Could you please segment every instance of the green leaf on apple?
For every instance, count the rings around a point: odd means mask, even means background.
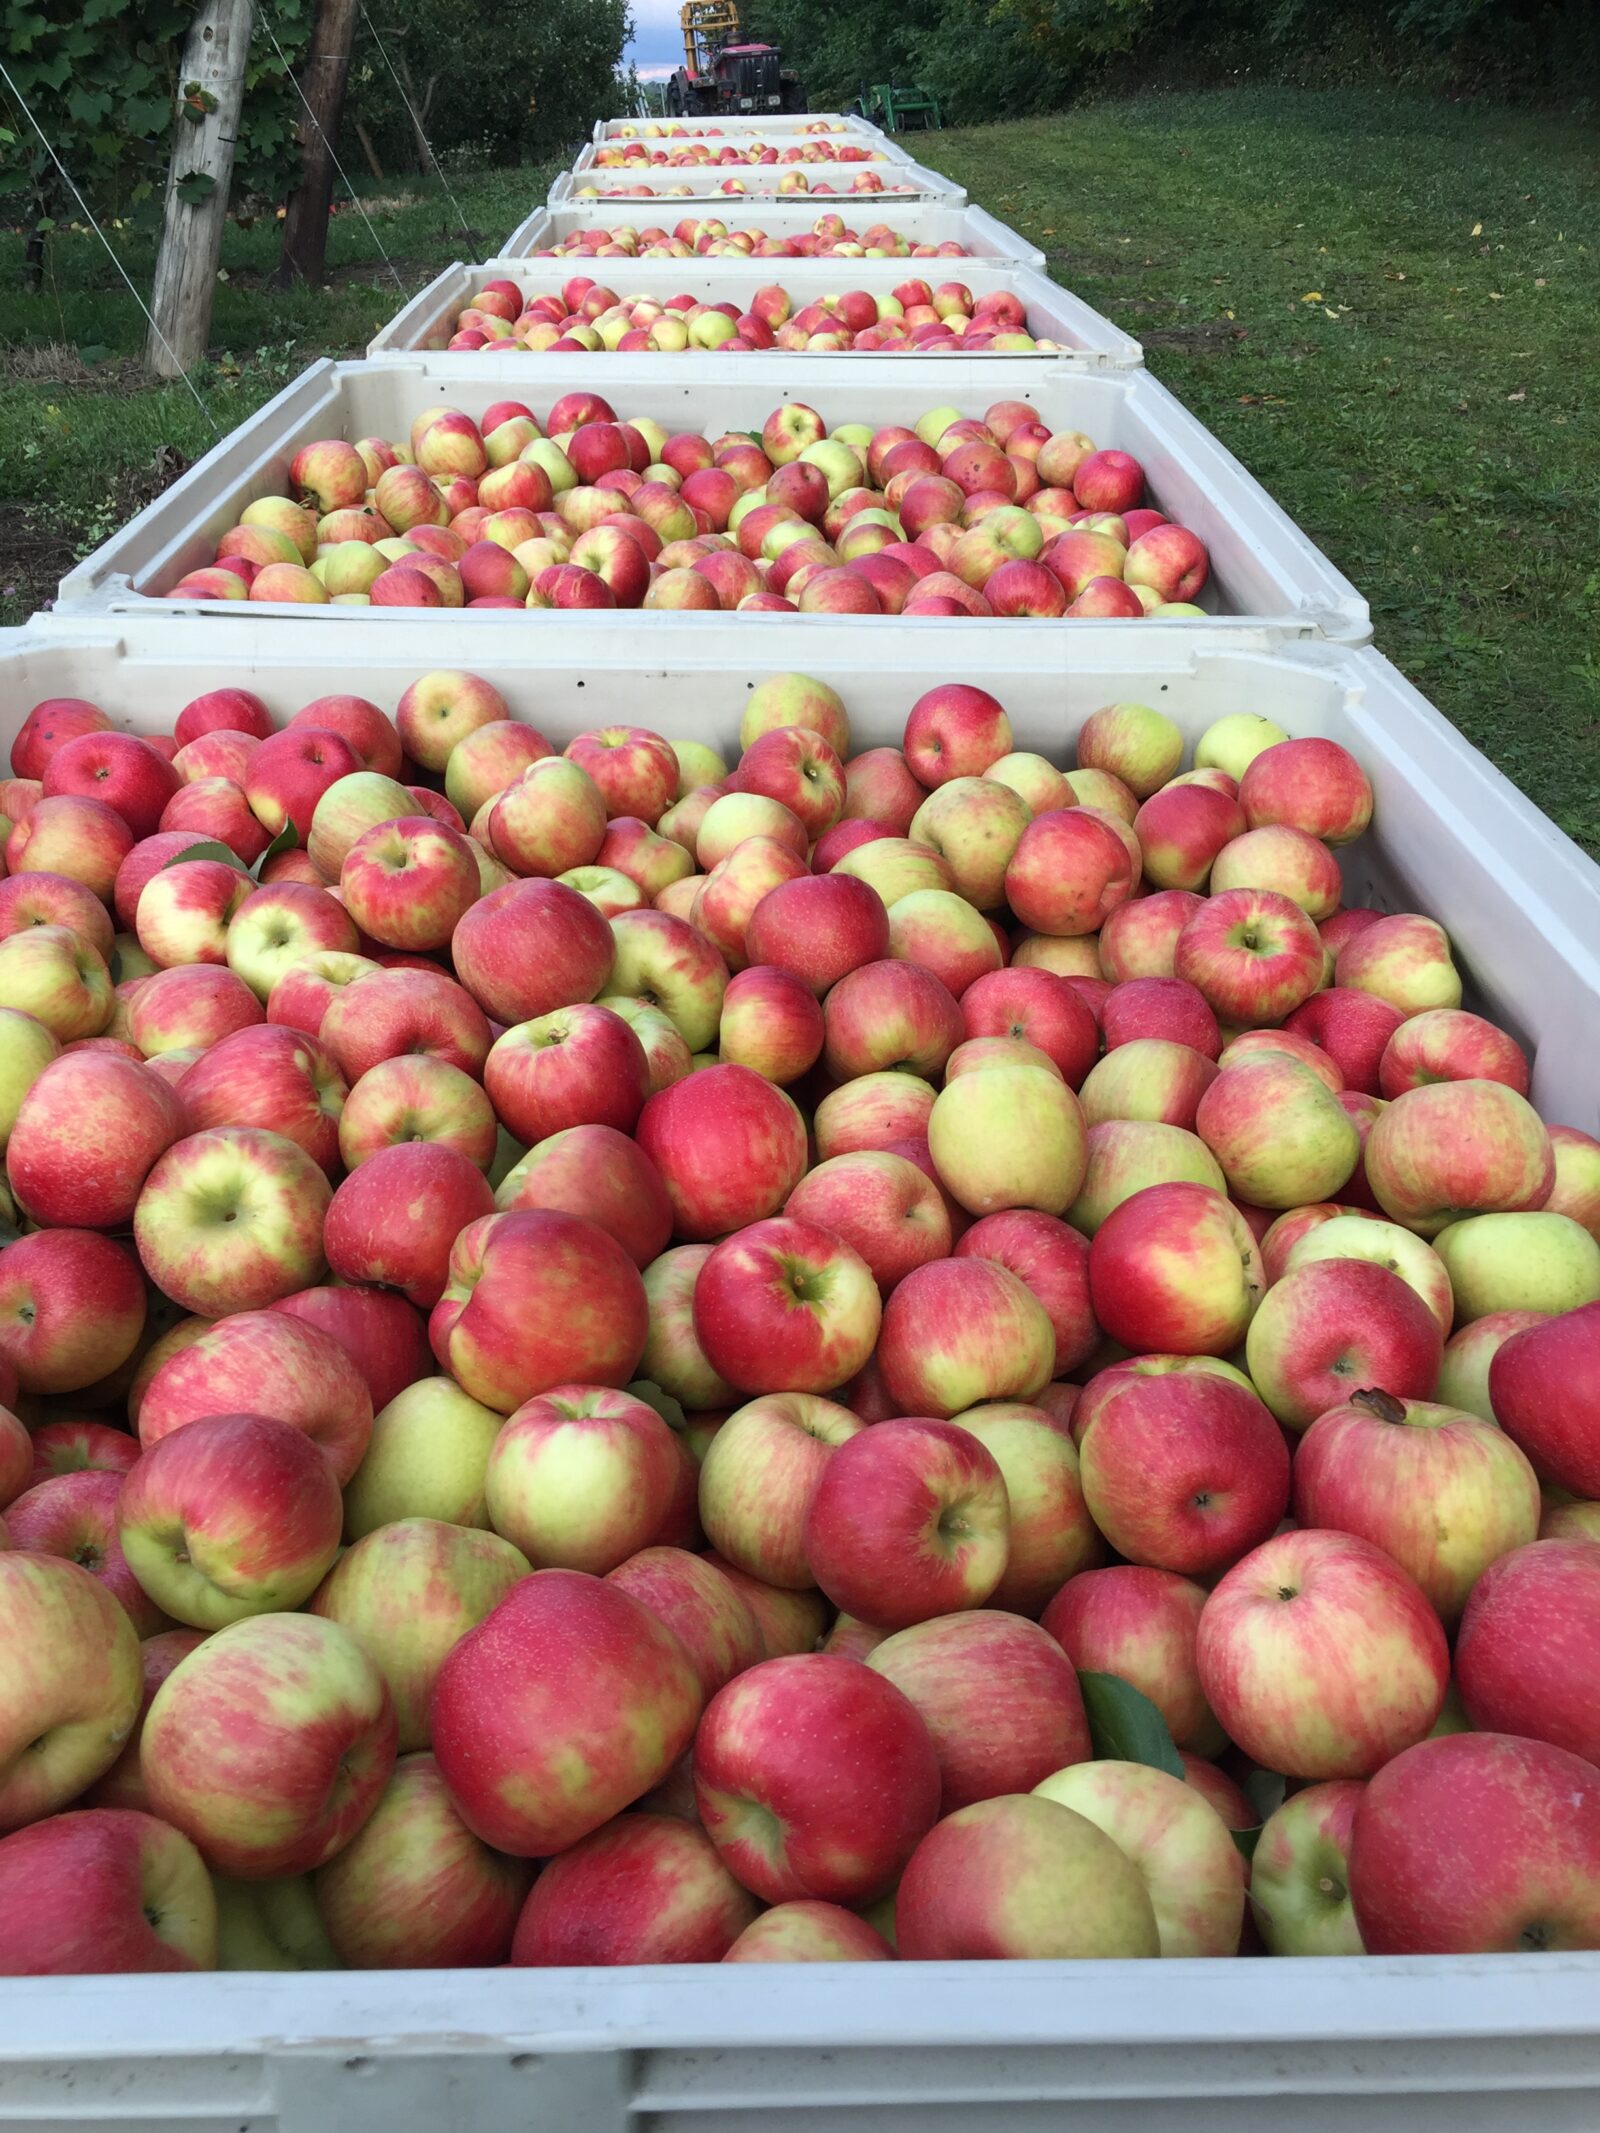
[[[1235,1846],[1243,1858],[1248,1861],[1252,1859],[1262,1832],[1262,1826],[1258,1825],[1248,1829],[1230,1831]]]
[[[1286,1796],[1286,1780],[1283,1775],[1260,1768],[1252,1769],[1241,1787],[1264,1823],[1283,1803]]]
[[[1134,1762],[1154,1767],[1182,1780],[1184,1776],[1183,1764],[1165,1720],[1151,1700],[1124,1679],[1104,1672],[1084,1671],[1078,1675],[1096,1757]]]
[[[284,826],[261,855],[252,871],[255,879],[260,880],[262,870],[269,861],[281,853],[298,848],[300,840],[292,820],[286,819]]]
[[[213,861],[225,864],[243,873],[247,872],[237,854],[218,840],[204,840],[173,854],[157,871],[164,871],[173,866],[192,862]]]
[[[681,1433],[686,1427],[686,1416],[681,1404],[653,1381],[641,1380],[631,1383],[626,1389],[628,1394],[650,1407],[676,1432]]]

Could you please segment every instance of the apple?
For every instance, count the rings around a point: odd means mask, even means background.
[[[1489,1375],[1496,1353],[1513,1335],[1545,1322],[1548,1314],[1538,1311],[1518,1311],[1489,1314],[1462,1328],[1445,1343],[1436,1397],[1444,1404],[1461,1409],[1492,1423],[1499,1421],[1489,1396]]]
[[[1539,1476],[1585,1500],[1600,1498],[1600,1400],[1600,1304],[1591,1304],[1512,1335],[1496,1352],[1489,1366],[1488,1386],[1495,1419],[1528,1456]]]
[[[1250,1861],[1250,1910],[1269,1954],[1287,1956],[1358,1956],[1366,1952],[1351,1903],[1349,1859],[1353,1823],[1366,1787],[1358,1780],[1342,1779],[1309,1786],[1287,1798],[1262,1826]]]
[[[620,1817],[562,1854],[543,1871],[518,1920],[511,1956],[512,1965],[551,1967],[720,1961],[758,1912],[756,1901],[732,1874],[708,1835],[693,1822],[669,1814],[638,1813]]]
[[[1078,1099],[1055,1074],[1027,1065],[996,1065],[949,1080],[934,1104],[927,1127],[930,1150],[942,1184],[971,1214],[985,1215],[1016,1206],[1059,1216],[1067,1211],[1082,1189],[1086,1160],[1086,1131]]]
[[[707,1048],[715,1035],[728,982],[727,965],[714,947],[684,920],[656,910],[623,913],[610,922],[614,959],[604,995],[609,1004],[617,995],[630,996],[662,1009],[669,1016],[691,1053]]]
[[[786,1095],[745,1066],[715,1065],[649,1097],[640,1116],[636,1136],[659,1170],[673,1205],[678,1235],[689,1242],[717,1237],[774,1213],[786,1200],[805,1170],[805,1131],[798,1111]]]
[[[122,816],[137,841],[156,832],[163,809],[179,788],[180,779],[170,762],[140,736],[122,732],[84,732],[53,750],[42,774],[42,798],[71,797],[97,800]]]
[[[1179,1747],[1214,1752],[1224,1738],[1200,1686],[1195,1656],[1197,1626],[1207,1596],[1203,1587],[1175,1573],[1147,1566],[1119,1565],[1085,1570],[1065,1581],[1043,1612],[1042,1626],[1059,1642],[1077,1669],[1113,1674],[1131,1684],[1156,1705]]]
[[[43,1066],[17,1108],[6,1152],[7,1179],[13,1192],[36,1223],[52,1227],[121,1229],[129,1225],[146,1176],[157,1159],[186,1132],[186,1105],[150,1069],[104,1053],[70,1053]]]
[[[5,1750],[5,1780],[0,1785],[0,1827],[8,1831],[55,1814],[110,1768],[138,1716],[142,1689],[138,1636],[126,1612],[103,1584],[65,1557],[19,1551],[0,1552],[0,1602],[27,1650],[39,1654],[39,1665],[12,1669],[0,1705],[0,1744]]]
[[[1107,1333],[1132,1351],[1223,1355],[1235,1348],[1244,1336],[1261,1301],[1264,1285],[1253,1240],[1241,1216],[1219,1190],[1181,1181],[1138,1188],[1105,1216],[1093,1235],[1089,1264],[1091,1300],[1097,1321]]]
[[[420,1310],[432,1310],[448,1283],[453,1242],[465,1226],[495,1212],[495,1197],[480,1168],[455,1149],[431,1142],[404,1142],[377,1151],[337,1187],[324,1223],[324,1248],[332,1273],[342,1281],[380,1283],[397,1289]]]
[[[695,1738],[694,1791],[699,1818],[730,1869],[755,1895],[772,1904],[810,1897],[856,1905],[880,1896],[890,1887],[937,1815],[940,1787],[938,1759],[926,1725],[906,1697],[888,1681],[855,1661],[822,1652],[769,1659],[730,1681],[709,1703]]]
[[[844,763],[846,794],[843,812],[844,819],[864,819],[881,824],[893,835],[904,836],[925,797],[925,790],[911,770],[902,751],[888,746],[868,750]]]
[[[913,1269],[950,1255],[951,1223],[940,1189],[914,1164],[891,1152],[862,1150],[821,1162],[801,1180],[786,1202],[785,1215],[831,1232],[860,1255],[884,1297]]]
[[[1349,1878],[1354,1917],[1367,1952],[1380,1955],[1474,1955],[1592,1949],[1600,1938],[1600,1784],[1593,1765],[1561,1748],[1496,1733],[1462,1733],[1410,1746],[1378,1772],[1358,1801],[1349,1847]]]
[[[1071,807],[1038,815],[1021,834],[1004,873],[1005,898],[1020,923],[1040,933],[1076,936],[1096,931],[1108,916],[1132,895],[1140,879],[1136,845],[1132,852],[1114,821],[1089,808]]]
[[[1165,1375],[1129,1376],[1098,1409],[1080,1441],[1081,1486],[1093,1521],[1119,1555],[1135,1563],[1190,1576],[1207,1576],[1225,1568],[1270,1536],[1289,1501],[1290,1460],[1281,1435],[1263,1403],[1244,1388],[1207,1372],[1175,1372]]]
[[[670,1511],[680,1466],[673,1436],[654,1409],[626,1394],[570,1384],[526,1402],[510,1418],[491,1451],[485,1482],[488,1515],[496,1531],[515,1544],[535,1568],[566,1568],[603,1576],[658,1535]]]
[[[809,1898],[769,1907],[740,1934],[723,1958],[723,1962],[893,1961],[895,1953],[885,1938],[866,1920],[842,1907]]]
[[[853,1414],[835,1403],[803,1394],[774,1393],[752,1401],[732,1414],[711,1439],[701,1466],[700,1513],[708,1537],[721,1556],[743,1573],[783,1590],[805,1590],[815,1584],[804,1535],[806,1517],[821,1478],[837,1449],[856,1435],[862,1427]]]
[[[305,839],[305,851],[319,875],[329,882],[337,881],[346,856],[365,831],[418,814],[416,803],[398,777],[367,769],[359,769],[329,785],[316,801]]]
[[[718,1034],[720,1060],[744,1066],[782,1087],[797,1080],[814,1065],[822,1050],[825,1033],[823,1011],[810,987],[792,973],[768,965],[741,970],[728,982]]]
[[[0,1363],[7,1367],[11,1390],[45,1395],[80,1391],[119,1370],[134,1352],[145,1326],[146,1298],[136,1263],[124,1246],[87,1230],[47,1229],[20,1237],[6,1248],[0,1271]]]
[[[430,1707],[436,1760],[457,1811],[470,1830],[501,1853],[538,1858],[565,1851],[650,1791],[670,1770],[694,1733],[701,1706],[701,1689],[687,1652],[664,1621],[626,1591],[578,1571],[544,1570],[517,1582],[487,1617],[452,1647],[439,1672]]]
[[[519,875],[553,877],[594,862],[604,840],[607,820],[603,793],[584,767],[563,757],[548,756],[531,761],[520,774],[479,806],[488,808],[487,841],[492,853]]]
[[[474,1078],[480,1078],[492,1042],[486,1015],[467,990],[442,972],[381,968],[337,989],[325,1009],[318,1034],[352,1087],[374,1067],[391,1058],[414,1056],[442,1060]]]
[[[1304,1778],[1366,1777],[1429,1732],[1444,1702],[1450,1664],[1444,1631],[1413,1579],[1371,1543],[1349,1534],[1312,1530],[1288,1532],[1264,1543],[1226,1573],[1202,1610],[1196,1649],[1202,1689],[1229,1737],[1261,1766]]]
[[[1012,751],[1011,725],[1003,706],[990,693],[968,684],[950,683],[925,692],[912,707],[906,722],[903,750],[906,764],[924,787],[930,790],[958,778],[980,778],[993,763]]]
[[[177,1304],[202,1315],[255,1310],[316,1280],[323,1264],[321,1228],[331,1195],[325,1174],[303,1149],[277,1134],[245,1126],[204,1130],[176,1142],[153,1165],[140,1192],[133,1219],[134,1238],[147,1273]]]
[[[737,1399],[733,1389],[713,1370],[700,1345],[693,1323],[693,1294],[699,1272],[713,1247],[706,1245],[684,1245],[663,1252],[642,1269],[649,1311],[649,1329],[639,1367],[643,1375],[689,1410],[730,1406]]]
[[[1525,1099],[1499,1082],[1471,1080],[1424,1085],[1406,1090],[1387,1106],[1374,1124],[1365,1149],[1366,1175],[1379,1204],[1393,1220],[1430,1238],[1465,1214],[1534,1210],[1544,1205],[1554,1181],[1554,1159],[1546,1127]]]
[[[494,1198],[499,1211],[546,1209],[584,1218],[612,1236],[642,1270],[663,1251],[671,1235],[672,1211],[665,1189],[651,1161],[631,1138],[606,1125],[586,1125],[568,1128],[536,1143],[505,1175]]]
[[[1308,1262],[1286,1273],[1267,1293],[1250,1324],[1246,1342],[1249,1372],[1264,1401],[1285,1427],[1298,1433],[1360,1388],[1380,1386],[1399,1400],[1431,1400],[1437,1383],[1443,1346],[1438,1319],[1413,1287],[1385,1267],[1359,1258]]]
[[[216,1967],[218,1906],[202,1858],[186,1837],[149,1814],[125,1809],[96,1808],[55,1815],[0,1841],[0,1896],[8,1917],[6,1970],[12,1976],[189,1972]]]
[[[1265,1052],[1233,1062],[1225,1052],[1221,1071],[1199,1099],[1194,1130],[1218,1159],[1232,1193],[1251,1205],[1282,1210],[1335,1198],[1350,1178],[1361,1151],[1357,1128],[1313,1070],[1283,1053]]]
[[[1161,1955],[1168,1957],[1228,1956],[1237,1951],[1245,1905],[1245,1882],[1238,1851],[1219,1813],[1198,1791],[1164,1770],[1125,1760],[1100,1759],[1057,1770],[1033,1788],[1035,1796],[1070,1809],[1106,1834],[1136,1867],[1147,1888],[1157,1923]]]
[[[575,1125],[602,1124],[627,1133],[635,1125],[649,1090],[648,1064],[636,1033],[623,1019],[602,1006],[579,1003],[509,1029],[492,1047],[484,1071],[484,1086],[503,1124],[522,1142],[533,1143]]]
[[[885,1304],[878,1359],[890,1394],[903,1414],[947,1417],[991,1399],[1033,1400],[1053,1375],[1056,1344],[1049,1314],[1032,1291],[1004,1266],[978,1257],[937,1261],[913,1271],[901,1281]]]
[[[422,1517],[461,1527],[488,1527],[483,1484],[490,1450],[505,1417],[468,1396],[448,1376],[423,1378],[402,1389],[374,1416],[368,1448],[346,1489],[346,1529],[355,1540],[402,1520]]]
[[[83,884],[105,903],[110,901],[120,870],[135,846],[134,835],[119,813],[99,800],[65,795],[41,800],[9,830],[3,854],[10,873],[52,872]]]
[[[881,1307],[872,1269],[845,1239],[814,1223],[789,1215],[744,1227],[715,1248],[698,1275],[693,1302],[695,1331],[710,1364],[729,1383],[746,1391],[821,1393],[855,1376],[875,1347]]]
[[[341,895],[358,927],[383,946],[420,953],[446,947],[460,922],[480,896],[479,869],[466,836],[429,817],[412,817],[380,824],[362,833],[346,854],[339,876]]]
[[[1457,1318],[1464,1323],[1481,1316],[1512,1310],[1537,1309],[1553,1315],[1568,1312],[1600,1299],[1600,1244],[1582,1227],[1564,1215],[1536,1212],[1479,1214],[1449,1224],[1434,1236],[1434,1248],[1450,1280]]]
[[[1153,1958],[1161,1951],[1156,1917],[1144,1877],[1120,1846],[1082,1815],[1049,1799],[1032,1794],[983,1800],[944,1818],[915,1849],[897,1888],[894,1916],[899,1953],[905,1960]]]
[[[609,1573],[608,1579],[662,1618],[685,1646],[708,1700],[729,1680],[766,1657],[764,1639],[752,1607],[723,1571],[705,1558],[675,1547],[653,1546],[636,1553]]]
[[[338,899],[320,887],[284,880],[256,890],[237,907],[226,931],[227,966],[265,1003],[278,980],[302,958],[318,951],[357,952],[360,942],[356,923]]]
[[[33,925],[0,940],[0,1006],[34,1016],[62,1045],[103,1032],[111,1018],[114,1001],[105,959],[89,941],[65,926]]]
[[[302,1431],[321,1450],[341,1487],[354,1473],[367,1449],[372,1425],[371,1402],[364,1377],[348,1351],[331,1333],[286,1312],[241,1310],[200,1329],[185,1345],[171,1349],[146,1383],[137,1408],[140,1440],[146,1451],[173,1434],[209,1417],[266,1412]]]
[[[1118,1045],[1093,1066],[1078,1090],[1088,1128],[1114,1120],[1166,1124],[1192,1132],[1201,1098],[1218,1073],[1215,1064],[1191,1046],[1159,1038],[1138,1038]]]
[[[1196,986],[1218,1017],[1247,1028],[1281,1021],[1317,989],[1322,980],[1323,950],[1314,925],[1290,899],[1265,890],[1239,889],[1212,896],[1182,929],[1174,954],[1174,975]]]
[[[1244,831],[1244,818],[1236,800],[1202,784],[1177,780],[1141,804],[1132,826],[1142,848],[1145,876],[1162,891],[1197,892],[1210,885],[1215,894],[1239,884],[1213,880],[1213,866]]]
[[[1369,1260],[1398,1275],[1419,1294],[1436,1316],[1442,1336],[1448,1337],[1455,1311],[1450,1276],[1437,1252],[1413,1233],[1361,1212],[1333,1212],[1292,1239],[1276,1238],[1278,1261],[1274,1266],[1271,1246],[1264,1245],[1263,1254],[1274,1280],[1302,1265],[1325,1260],[1352,1259]],[[1309,1217],[1309,1208],[1300,1211]]]
[[[109,731],[113,722],[103,710],[82,698],[59,697],[46,699],[34,705],[21,724],[11,746],[10,760],[14,777],[40,781],[52,756],[76,737]]]
[[[1600,1544],[1582,1537],[1529,1540],[1525,1536],[1487,1565],[1467,1597],[1456,1649],[1456,1670],[1468,1719],[1474,1728],[1547,1742],[1594,1763],[1600,1750],[1600,1701],[1596,1694],[1595,1646],[1600,1633]]]
[[[1386,1002],[1406,1017],[1433,1010],[1458,1010],[1462,996],[1462,983],[1452,959],[1450,943],[1442,928],[1434,920],[1413,914],[1382,916],[1345,940],[1336,952],[1335,983],[1342,989],[1354,989]]]
[[[472,1161],[480,1169],[487,1169],[496,1151],[497,1125],[490,1099],[473,1079],[445,1061],[423,1056],[398,1056],[370,1068],[347,1097],[338,1119],[338,1154],[351,1170],[389,1147],[420,1141],[449,1147]]]

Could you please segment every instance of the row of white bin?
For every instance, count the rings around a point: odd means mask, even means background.
[[[815,1966],[312,1976],[139,1977],[11,1983],[0,1997],[0,2128],[118,2133],[462,2133],[520,2125],[578,2133],[1196,2133],[1483,2133],[1590,2133],[1600,2118],[1600,1956],[1519,1955],[1494,1958],[1166,1964]],[[1193,739],[1213,718],[1245,707],[1351,747],[1371,774],[1377,800],[1372,832],[1343,855],[1352,899],[1433,912],[1448,924],[1479,1004],[1534,1049],[1534,1098],[1548,1118],[1600,1131],[1600,874],[1376,653],[1231,627],[1154,630],[1087,623],[1050,658],[992,665],[992,650],[894,629],[875,638],[826,621],[813,631],[778,617],[766,634],[695,619],[650,647],[603,622],[482,636],[466,618],[428,617],[428,631],[341,634],[240,609],[211,630],[148,613],[99,624],[58,615],[0,639],[0,741],[41,696],[86,695],[132,730],[165,730],[185,700],[222,682],[257,690],[281,717],[329,688],[354,687],[390,708],[419,669],[462,664],[485,674],[556,743],[614,718],[731,744],[748,689],[767,672],[798,665],[841,690],[860,747],[894,743],[916,694],[950,678],[980,678],[1007,703],[1019,744],[1064,760],[1087,712],[1112,699],[1159,704]]]
[[[604,199],[634,198],[722,200],[728,198],[788,197],[794,189],[783,182],[795,171],[806,179],[806,187],[793,195],[831,205],[844,201],[880,200],[887,204],[918,196],[964,202],[965,190],[948,178],[907,158],[890,162],[753,165],[718,168],[714,166],[652,166],[639,173],[637,182],[653,189],[648,197],[620,191],[634,181],[626,169],[595,169],[582,166],[559,175],[548,190],[549,205],[562,205],[592,184]],[[853,180],[864,172],[881,179],[883,191],[853,191]],[[742,190],[730,194],[723,188],[732,180]]]

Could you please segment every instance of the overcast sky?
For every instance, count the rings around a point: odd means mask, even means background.
[[[682,63],[682,41],[679,26],[680,0],[631,0],[636,25],[634,37],[627,54],[636,65],[641,76],[662,78]]]

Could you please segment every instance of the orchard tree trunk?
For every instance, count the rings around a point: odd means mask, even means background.
[[[360,0],[319,0],[308,54],[299,83],[308,109],[301,123],[302,172],[300,184],[288,202],[277,281],[282,288],[300,281],[317,284],[324,274],[328,223],[335,172],[336,148]]]
[[[180,69],[177,116],[151,307],[154,324],[146,343],[144,365],[149,374],[166,379],[184,374],[206,353],[251,39],[254,0],[202,0],[191,26]]]

